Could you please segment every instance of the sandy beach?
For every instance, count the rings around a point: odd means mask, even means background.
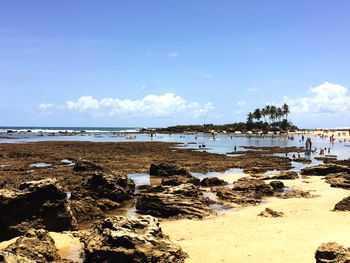
[[[350,226],[348,212],[332,212],[334,205],[349,194],[347,190],[332,188],[319,177],[312,177],[308,179],[301,179],[290,181],[282,181],[289,187],[312,191],[317,197],[309,199],[301,198],[284,199],[270,198],[267,203],[259,206],[243,208],[236,211],[231,211],[213,218],[199,221],[187,220],[161,222],[162,229],[190,255],[186,262],[247,262],[315,262],[314,255],[316,249],[321,243],[333,241],[350,247],[349,234],[347,230]],[[267,207],[283,212],[284,216],[280,218],[267,218],[256,216]],[[225,180],[232,182],[238,178],[234,175],[225,177]]]

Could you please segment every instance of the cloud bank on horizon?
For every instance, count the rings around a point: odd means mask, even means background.
[[[183,98],[172,93],[166,93],[162,95],[148,95],[140,99],[135,100],[115,98],[109,98],[97,99],[91,96],[82,96],[75,100],[69,100],[63,105],[56,106],[51,103],[41,103],[38,108],[45,111],[51,110],[54,106],[57,109],[61,109],[78,114],[83,114],[95,118],[146,118],[176,118],[197,119],[205,116],[215,108],[212,103],[208,102],[202,105],[197,102],[190,102]]]
[[[224,116],[225,113],[215,112],[215,105],[210,102],[203,104],[193,101],[189,101],[184,98],[173,93],[166,93],[162,95],[148,95],[142,98],[133,100],[129,99],[113,98],[106,98],[98,99],[91,96],[82,96],[75,100],[69,100],[61,105],[56,105],[52,103],[42,103],[37,107],[44,113],[56,114],[58,110],[67,114],[73,113],[86,116],[93,119],[98,118],[126,119],[131,118],[161,118],[173,120],[174,119],[197,120],[200,118],[205,121],[207,117],[214,115]],[[312,87],[307,91],[307,96],[299,98],[286,98],[285,101],[290,105],[291,113],[291,118],[297,125],[300,118],[312,118],[318,114],[318,118],[322,118],[326,115],[331,118],[342,117],[347,116],[350,109],[350,97],[347,88],[337,84],[331,83],[327,81],[317,86]],[[242,107],[247,104],[243,101],[239,101],[237,108]],[[245,117],[244,113],[241,108],[239,111],[243,119]]]

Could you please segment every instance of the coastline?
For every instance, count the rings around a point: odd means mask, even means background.
[[[189,255],[187,262],[214,262],[265,262],[301,262],[314,262],[314,252],[321,243],[333,241],[350,247],[347,230],[350,226],[348,212],[332,212],[334,205],[341,199],[349,195],[348,190],[332,188],[319,177],[313,177],[308,179],[300,179],[291,181],[281,180],[290,187],[295,187],[305,190],[313,191],[318,197],[307,199],[286,199],[269,198],[266,204],[243,208],[236,211],[229,211],[214,218],[198,221],[185,220],[175,221],[165,221],[161,223],[164,232],[181,245]],[[264,218],[257,215],[267,207],[283,212],[284,216],[280,218]],[[236,179],[235,174],[224,178],[230,182]]]
[[[0,189],[6,198],[13,189],[25,182],[35,180],[56,180],[60,190],[67,194],[66,205],[70,206],[77,221],[78,231],[71,231],[55,234],[56,230],[48,232],[57,242],[56,246],[62,258],[76,258],[83,251],[79,239],[84,240],[85,231],[90,232],[95,224],[105,217],[120,215],[129,218],[137,212],[133,203],[143,195],[154,189],[178,189],[173,186],[162,186],[164,177],[156,176],[149,178],[151,185],[142,187],[137,185],[133,195],[131,191],[131,181],[126,181],[126,175],[136,173],[143,175],[150,172],[150,165],[154,163],[170,162],[184,168],[176,171],[190,171],[193,175],[200,172],[200,178],[217,176],[230,184],[224,187],[229,190],[237,180],[250,178],[253,183],[258,182],[266,187],[270,187],[268,177],[284,173],[292,168],[292,154],[301,149],[297,147],[249,147],[237,156],[228,156],[178,147],[179,143],[159,142],[98,142],[47,141],[21,144],[0,144],[0,164],[6,164],[1,167]],[[241,261],[243,257],[245,262],[307,262],[312,261],[317,246],[324,242],[334,241],[349,247],[345,229],[349,228],[348,212],[332,212],[334,205],[349,194],[348,190],[330,187],[320,175],[307,178],[297,178],[291,180],[279,179],[285,189],[302,190],[318,196],[311,198],[297,198],[283,199],[276,197],[264,197],[257,206],[235,206],[233,210],[222,209],[214,210],[217,214],[209,212],[202,218],[188,219],[182,215],[170,219],[159,217],[160,227],[170,240],[180,246],[189,257],[184,262],[222,262]],[[114,202],[107,194],[111,187],[117,187],[132,199]],[[200,200],[203,193],[215,194],[215,187],[193,186],[188,194],[196,193],[197,197],[191,201]],[[285,214],[280,218],[264,218],[256,216],[268,207]],[[97,195],[92,188],[85,187],[93,181],[107,180],[107,187],[100,185],[102,192]],[[180,178],[180,191],[186,191],[185,176]],[[82,170],[86,164],[89,169],[80,171],[75,168],[77,163]],[[122,183],[123,187],[112,182],[115,178]],[[33,163],[50,164],[32,167]],[[104,208],[99,212],[91,205]],[[160,190],[156,190],[155,196],[161,196]],[[229,171],[229,167],[239,169],[239,173],[235,170]],[[242,195],[243,200],[251,197]],[[114,176],[112,171],[119,171]],[[221,172],[209,174],[214,171]],[[2,247],[9,244],[5,242]]]

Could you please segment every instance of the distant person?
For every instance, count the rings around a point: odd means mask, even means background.
[[[234,148],[234,152],[238,151],[237,150],[237,146],[235,144]]]

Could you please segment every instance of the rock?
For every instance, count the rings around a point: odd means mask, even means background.
[[[262,199],[253,195],[249,195],[242,193],[234,191],[233,190],[226,187],[215,188],[216,195],[219,199],[230,203],[233,203],[237,205],[242,206],[257,205],[261,203]]]
[[[191,176],[192,177],[184,176],[180,176],[174,175],[176,176],[170,176],[172,177],[162,179],[162,183],[160,184],[164,185],[173,186],[177,186],[183,184],[189,184],[200,185],[200,179],[196,178]]]
[[[66,194],[58,184],[57,184],[55,179],[45,179],[45,180],[26,182],[21,184],[18,189],[9,190],[7,189],[0,189],[0,228],[2,232],[0,236],[0,240],[6,240],[16,236],[20,235],[30,228],[43,228],[50,231],[58,231],[71,230],[75,228],[76,221],[73,216],[67,201]]]
[[[159,176],[163,176],[182,175],[190,175],[190,174],[187,170],[183,168],[172,164],[166,163],[160,163],[158,164],[152,164],[151,163],[149,175]]]
[[[3,263],[36,263],[36,261],[34,260],[29,259],[24,257],[18,256],[8,252],[2,251],[0,251],[0,262]]]
[[[148,193],[143,193],[137,198],[136,207],[138,213],[143,214],[147,214],[159,217],[175,217],[198,218],[202,218],[211,214],[211,211],[208,206],[207,201],[197,187],[192,184],[183,184],[175,187],[169,187],[161,186],[150,189]]]
[[[293,158],[292,161],[301,163],[305,164],[309,164],[313,161],[311,159],[303,157],[299,157],[297,158]]]
[[[312,195],[309,191],[305,191],[296,189],[291,189],[291,191],[281,192],[279,192],[275,193],[275,197],[282,198],[280,199],[298,198],[312,198],[316,197],[316,195]]]
[[[281,217],[285,214],[283,212],[279,212],[271,209],[270,208],[266,208],[265,210],[258,214],[258,216],[265,217],[271,217],[275,218],[277,217]]]
[[[348,197],[347,197],[343,199],[335,205],[334,210],[335,211],[350,211],[350,196]]]
[[[346,173],[350,173],[350,167],[339,165],[327,164],[325,165],[319,165],[308,167],[305,168],[301,170],[301,174],[303,175],[307,175],[324,176],[330,174],[337,173],[341,173],[345,172]]]
[[[273,188],[262,180],[249,178],[242,178],[240,179],[234,183],[232,190],[242,192],[253,192],[256,194],[263,196],[269,196],[273,195]]]
[[[229,184],[225,181],[216,177],[208,177],[204,178],[201,182],[201,186],[206,186],[204,187],[213,186],[220,186]]]
[[[127,174],[122,172],[117,172],[113,174],[97,173],[93,174],[91,178],[88,180],[87,185],[88,188],[97,199],[101,198],[105,198],[109,199],[113,201],[119,202],[133,198],[132,197],[135,189],[135,185],[132,180],[128,179]]]
[[[285,186],[284,186],[283,182],[279,181],[272,181],[268,184],[274,189],[272,190],[283,190]]]
[[[104,170],[103,167],[100,166],[88,161],[76,161],[74,165],[73,170],[75,172],[85,172],[98,171],[102,171]]]
[[[342,246],[334,242],[330,242],[328,243],[324,243],[319,246],[316,251],[315,254],[316,263],[346,263],[350,262],[350,248],[346,249]]]
[[[325,178],[326,182],[330,184],[332,188],[333,187],[338,188],[350,189],[350,174],[346,173],[340,173],[336,174],[331,174],[326,176]]]
[[[75,194],[73,194],[70,200],[70,204],[74,215],[78,221],[80,223],[91,220],[95,218],[104,218],[105,212],[120,207],[122,202],[133,198],[133,194],[135,189],[135,185],[132,180],[128,179],[127,174],[123,172],[95,172],[90,176],[86,176],[87,178],[77,189],[73,189]]]
[[[283,171],[278,175],[270,177],[270,179],[281,180],[293,180],[298,178],[298,173],[294,171]]]
[[[92,262],[143,262],[178,263],[183,262],[187,256],[178,245],[176,245],[169,240],[168,236],[164,235],[156,218],[150,216],[128,217],[116,216],[104,220],[95,226],[94,230],[82,241],[85,243],[85,262],[89,263]]]
[[[53,262],[62,262],[62,260],[55,245],[54,241],[47,231],[42,229],[37,230],[31,229],[13,243],[6,248],[0,252],[0,262],[10,262],[9,258],[5,261],[1,261],[1,256],[4,251],[7,258],[8,257],[16,259],[17,260],[13,262],[21,262],[22,259],[24,263],[25,262],[38,262],[42,263]]]

